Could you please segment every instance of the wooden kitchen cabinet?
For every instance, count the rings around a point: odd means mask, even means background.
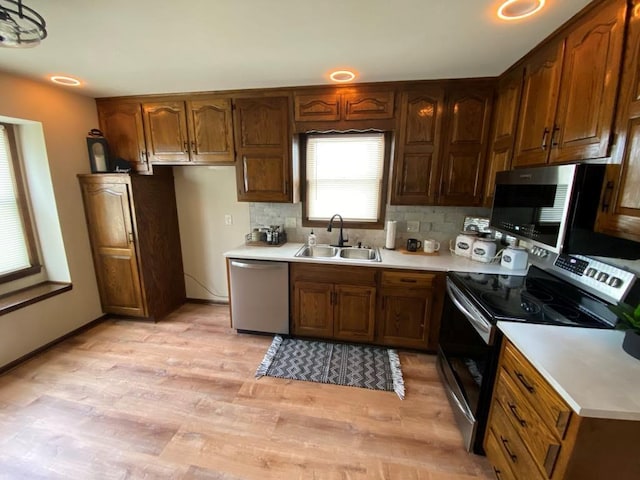
[[[384,270],[381,275],[378,305],[376,343],[384,345],[435,351],[437,347],[437,341],[444,290],[443,275],[434,273]]]
[[[291,309],[293,313],[292,330],[293,335],[335,339],[356,342],[372,342],[374,338],[376,286],[376,269],[331,265],[311,265],[293,263],[291,267],[291,276],[292,304]]]
[[[231,102],[228,98],[212,96],[202,96],[183,100],[143,103],[145,135],[149,151],[150,161],[154,164],[178,165],[185,164],[212,165],[233,164],[235,155],[234,150]]]
[[[305,132],[313,130],[346,130],[352,128],[378,128],[384,130],[392,129],[395,112],[395,93],[393,88],[373,88],[349,86],[344,86],[314,90],[303,90],[294,93],[294,113],[295,131],[300,132]]]
[[[565,163],[608,156],[619,76],[626,11],[626,0],[609,0],[596,7],[541,50],[533,54],[524,62],[525,74],[514,161],[513,166],[529,166],[550,163]]]
[[[152,170],[148,159],[144,133],[142,109],[140,102],[134,101],[110,101],[97,102],[100,128],[107,140],[112,159],[121,158],[129,162],[134,172],[140,174],[151,174]]]
[[[636,479],[640,473],[640,465],[635,454],[638,422],[598,418],[590,418],[577,415],[525,357],[506,339],[502,346],[484,444],[487,455],[498,478],[545,480],[597,480],[614,475],[616,479]]]
[[[400,115],[398,139],[396,146],[395,160],[393,166],[391,204],[400,205],[434,205],[437,200],[439,184],[439,168],[442,121],[444,106],[444,88],[438,86],[403,92],[400,96]]]
[[[596,231],[607,234],[640,242],[640,160],[640,16],[638,12],[640,8],[640,1],[634,0],[631,5],[631,14],[629,20],[622,73],[615,132],[617,139],[612,157],[618,164],[615,169],[609,166],[607,184],[602,196],[601,207],[596,224]]]
[[[102,308],[105,313],[159,319],[181,305],[186,298],[173,178],[169,170],[159,169],[152,175],[104,174],[79,176]]]
[[[257,97],[237,98],[233,100],[234,110],[234,129],[237,157],[236,176],[239,201],[264,202],[293,202],[297,181],[297,171],[292,162],[292,136],[290,132],[290,100],[287,95],[277,97]]]
[[[497,172],[510,169],[513,154],[523,78],[523,68],[518,68],[502,76],[499,81],[493,115],[491,137],[486,168],[484,188],[484,206],[492,207],[495,187],[495,177]]]
[[[484,191],[483,178],[486,159],[486,149],[490,128],[490,120],[493,97],[493,86],[472,82],[465,82],[448,88],[441,148],[440,187],[438,198],[438,205],[481,206]]]

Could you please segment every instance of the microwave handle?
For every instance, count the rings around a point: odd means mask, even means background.
[[[447,281],[447,290],[451,299],[454,304],[464,315],[469,321],[479,329],[487,334],[489,334],[491,330],[491,326],[483,317],[477,318],[468,310],[473,307],[463,305],[463,300],[459,297],[461,293],[456,293],[457,287],[454,286],[448,278]]]

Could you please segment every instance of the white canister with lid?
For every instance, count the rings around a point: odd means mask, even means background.
[[[501,262],[501,266],[510,269],[515,270],[526,269],[528,262],[528,254],[526,249],[522,247],[514,246],[509,246],[503,251]]]
[[[493,259],[496,254],[497,246],[494,240],[489,238],[477,238],[474,242],[472,248],[472,260],[478,261],[486,263],[490,263]]]
[[[455,238],[455,244],[454,253],[457,255],[467,257],[471,257],[472,253],[472,247],[474,242],[478,236],[478,232],[472,231],[463,231]]]

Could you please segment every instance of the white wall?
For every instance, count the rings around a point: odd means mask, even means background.
[[[0,72],[0,116],[41,123],[46,147],[46,158],[51,176],[51,184],[60,223],[61,238],[66,252],[69,276],[73,284],[72,290],[13,312],[0,316],[0,365],[4,365],[69,332],[97,318],[102,315],[95,277],[80,190],[76,175],[90,171],[85,137],[88,131],[98,126],[96,106],[93,99],[75,94],[71,90],[50,86]],[[64,262],[52,262],[52,271],[65,271]],[[35,191],[35,196],[41,195],[42,191]]]
[[[235,173],[235,167],[226,166],[222,167],[187,166],[173,168],[178,212],[187,297],[217,301],[228,301],[228,292],[225,260],[222,254],[226,251],[241,245],[250,229],[249,203],[237,201]],[[225,214],[231,214],[233,225],[225,225]]]

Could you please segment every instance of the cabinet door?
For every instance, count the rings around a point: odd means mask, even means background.
[[[546,165],[551,145],[551,139],[554,123],[564,47],[564,41],[551,44],[530,58],[525,64],[525,71],[517,131],[515,153],[512,164],[516,166]]]
[[[293,331],[294,335],[331,338],[334,332],[333,325],[333,285],[326,283],[307,282],[297,281],[294,285],[294,297],[293,301],[294,305]]]
[[[343,97],[344,107],[344,120],[362,120],[391,119],[394,115],[394,93],[391,89],[387,91],[363,92],[344,93]]]
[[[200,99],[187,101],[187,117],[189,130],[191,158],[193,163],[202,164],[233,164],[235,157],[233,138],[233,129],[231,103],[229,98],[204,98]]]
[[[150,160],[153,164],[177,164],[189,162],[189,148],[187,132],[187,126],[184,102],[160,102],[143,104],[145,134]]]
[[[584,22],[570,33],[566,42],[556,120],[551,137],[550,162],[564,162],[605,157],[609,154],[610,137],[619,77],[626,9],[625,2],[617,1],[609,4],[606,8],[598,10],[594,16],[586,18]]]
[[[335,285],[334,306],[334,338],[342,340],[372,342],[374,337],[376,289],[374,287],[343,285]]]
[[[445,116],[447,128],[444,136],[441,166],[441,177],[438,204],[443,205],[455,205],[472,206],[481,204],[483,192],[483,178],[493,92],[491,88],[470,86],[454,88],[449,94]]]
[[[484,205],[488,207],[492,206],[495,187],[495,176],[497,172],[510,169],[516,130],[518,112],[522,87],[523,69],[518,69],[501,78],[499,83],[493,118],[492,133],[485,177]]]
[[[341,119],[341,95],[336,93],[319,94],[309,94],[295,95],[294,100],[294,119],[297,122],[320,121],[337,121]]]
[[[616,124],[617,141],[612,157],[617,162],[622,164],[618,169],[610,168],[611,176],[608,180],[608,189],[604,192],[603,207],[599,213],[595,229],[600,232],[640,242],[640,173],[640,12],[640,0],[635,0],[632,4],[622,75]]]
[[[381,296],[379,312],[378,340],[385,345],[423,349],[428,348],[429,336],[429,320],[431,316],[432,295],[430,290],[384,290]]]
[[[135,316],[146,316],[137,260],[130,205],[129,186],[125,184],[103,184],[83,183],[82,190],[94,261],[103,311],[107,313]]]
[[[438,165],[444,95],[444,89],[437,87],[402,93],[400,102],[400,126],[399,137],[393,169],[391,204],[406,205],[432,205],[436,202],[438,187]]]
[[[148,174],[152,172],[148,161],[145,143],[141,104],[133,102],[98,103],[98,111],[101,128],[108,142],[112,159],[121,158],[130,162],[134,171],[140,174]]]
[[[289,105],[289,97],[265,97],[234,99],[234,131],[238,160],[236,165],[237,171],[238,201],[291,202],[293,198],[293,178],[290,152]]]

